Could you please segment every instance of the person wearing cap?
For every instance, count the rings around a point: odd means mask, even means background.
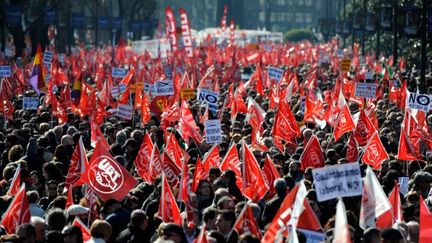
[[[79,217],[79,219],[83,222],[87,222],[88,215],[90,210],[88,208],[78,204],[74,204],[70,206],[69,206],[66,211],[68,218],[68,222],[72,222],[75,218],[75,217]]]
[[[123,230],[115,240],[116,243],[145,243],[150,242],[151,232],[148,231],[148,218],[145,212],[141,209],[137,209],[132,212],[130,221],[127,226],[127,228]]]

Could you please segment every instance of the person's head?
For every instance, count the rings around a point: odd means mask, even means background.
[[[63,229],[67,222],[67,218],[65,212],[62,210],[58,208],[55,208],[51,210],[46,214],[46,221],[48,228],[48,230],[53,231],[53,230],[60,231]]]
[[[39,199],[39,195],[38,191],[34,190],[30,191],[29,190],[26,194],[28,198],[28,202],[31,204],[34,203],[38,203]]]
[[[229,196],[225,196],[218,200],[217,204],[217,208],[220,210],[234,210],[235,208],[235,204],[233,199]]]
[[[64,238],[60,231],[56,230],[54,230],[47,232],[47,233],[44,238],[45,238],[45,243],[64,243]]]
[[[105,203],[102,211],[105,216],[105,217],[110,214],[117,210],[117,209],[121,208],[121,203],[114,199],[108,199]]]
[[[418,242],[419,238],[419,223],[415,221],[409,221],[407,224],[408,228],[408,232],[410,241],[413,242]]]
[[[134,226],[135,227],[139,228],[144,231],[145,231],[148,225],[148,218],[146,214],[143,210],[139,209],[135,210],[134,210],[131,215],[130,224]]]
[[[199,196],[204,196],[213,197],[214,194],[213,189],[210,182],[206,180],[200,180],[199,184],[198,182],[198,187],[196,193]]]
[[[54,180],[49,180],[45,187],[47,196],[52,199],[54,199],[57,195],[57,188],[59,184],[58,182]]]
[[[215,167],[211,167],[209,170],[209,179],[211,183],[212,181],[212,183],[218,178],[221,176],[221,172],[219,168]]]
[[[28,223],[20,225],[19,225],[16,230],[16,234],[22,239],[22,243],[32,243],[36,242],[36,234],[35,227]]]
[[[381,233],[381,242],[384,243],[403,243],[404,241],[404,239],[401,232],[399,230],[392,228],[385,228],[387,229],[383,229]]]
[[[236,220],[236,216],[234,212],[230,210],[220,210],[217,217],[216,224],[218,231],[219,231],[224,235],[225,235],[231,231],[233,227]]]
[[[64,238],[65,243],[83,243],[83,237],[81,229],[79,227],[71,225],[68,225],[63,228],[62,232],[61,232]]]
[[[227,170],[223,172],[222,176],[226,182],[228,186],[229,185],[230,187],[230,185],[234,185],[236,182],[236,176],[234,171],[230,170]]]
[[[278,196],[280,197],[284,197],[286,193],[287,187],[285,179],[279,178],[274,181],[274,187]]]
[[[381,236],[380,230],[379,230],[375,228],[369,228],[365,230],[363,234],[363,242],[368,243],[380,243],[381,239],[380,234]]]
[[[112,232],[112,227],[108,222],[104,220],[96,219],[92,224],[90,228],[90,233],[93,238],[98,238],[107,241],[110,239]]]
[[[216,230],[216,224],[217,209],[213,207],[209,207],[205,209],[203,213],[203,220],[206,225],[207,229],[210,230]]]
[[[176,224],[172,223],[166,223],[161,226],[160,235],[159,235],[161,239],[166,240],[170,240],[174,242],[175,243],[180,243],[187,242],[185,236],[184,232],[182,227]]]
[[[301,166],[300,162],[296,161],[292,161],[289,165],[289,173],[293,175],[298,175],[296,174],[300,173],[300,166]]]
[[[42,242],[44,239],[45,232],[46,230],[45,221],[43,218],[36,216],[32,216],[30,222],[31,225],[34,226],[36,235],[36,241],[38,242]]]

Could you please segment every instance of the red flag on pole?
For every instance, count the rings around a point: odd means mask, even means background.
[[[85,149],[83,144],[82,137],[80,137],[78,141],[74,152],[71,159],[67,175],[65,184],[68,185],[79,186],[85,183],[81,180],[82,174],[85,173],[86,169],[88,165],[88,162]]]
[[[429,209],[422,196],[420,196],[420,212],[419,233],[419,243],[427,243],[432,242],[432,215],[429,210]]]
[[[239,235],[250,232],[253,236],[254,235],[260,239],[262,238],[261,232],[255,219],[253,213],[251,206],[247,203],[246,203],[238,216],[233,228],[237,231]]]
[[[87,169],[83,176],[83,179],[86,183],[99,197],[105,201],[111,198],[121,201],[127,195],[130,190],[134,188],[137,182],[113,157],[101,142],[98,142],[94,151]]]
[[[252,152],[244,141],[242,145],[243,175],[243,194],[254,202],[257,202],[263,198],[269,189],[263,178],[263,176],[257,161]]]
[[[317,168],[324,166],[325,162],[324,156],[320,145],[318,139],[314,134],[309,140],[300,158],[301,165],[301,169],[303,172],[306,168],[310,167]]]
[[[18,226],[30,222],[30,217],[31,217],[29,208],[29,204],[27,196],[25,190],[25,184],[23,183],[15,197],[11,203],[9,207],[4,214],[2,219],[1,224],[6,230],[10,234],[14,234]]]
[[[368,164],[373,167],[373,168],[379,170],[381,167],[382,160],[389,159],[389,157],[378,135],[378,133],[376,130],[374,134],[373,134],[365,148],[364,153],[362,158],[362,162]]]
[[[7,195],[16,195],[16,192],[17,194],[19,190],[21,185],[21,166],[19,163],[18,165],[15,172],[14,176],[11,182],[10,186],[8,190]]]
[[[162,176],[162,187],[160,200],[159,207],[159,213],[164,223],[172,222],[179,225],[182,225],[182,220],[179,208],[173,195],[171,191],[170,186],[164,174]]]

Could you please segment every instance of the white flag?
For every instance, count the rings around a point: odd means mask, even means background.
[[[351,237],[348,222],[347,222],[345,206],[343,202],[342,198],[339,198],[336,211],[336,217],[334,229],[334,237],[332,243],[351,243]]]
[[[366,171],[366,176],[363,180],[364,184],[363,191],[360,213],[359,225],[362,229],[366,229],[368,227],[375,227],[375,219],[387,211],[391,209],[391,205],[379,182],[369,165]]]

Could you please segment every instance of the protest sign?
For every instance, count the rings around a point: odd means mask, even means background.
[[[133,111],[133,106],[124,104],[118,104],[116,116],[127,120],[131,120]]]
[[[11,66],[5,65],[4,66],[0,66],[0,77],[10,77],[12,73],[12,71]]]
[[[51,51],[45,51],[43,57],[43,64],[47,66],[50,65],[52,60],[53,54]]]
[[[122,94],[123,94],[126,89],[126,86],[124,84],[120,84],[116,86],[110,88],[111,95],[114,99],[118,99],[121,95]]]
[[[127,72],[126,73],[126,69],[122,68],[112,68],[112,74],[111,74],[113,78],[121,78],[125,77]]]
[[[275,80],[278,84],[279,82],[282,78],[283,76],[284,70],[278,68],[270,67],[268,69],[268,76],[269,78]]]
[[[208,104],[210,110],[214,112],[216,112],[218,108],[218,105],[219,93],[206,89],[198,89],[198,100]]]
[[[341,63],[341,72],[348,72],[350,70],[351,60],[349,59],[343,59]]]
[[[367,83],[357,82],[355,86],[355,95],[356,97],[371,98],[373,99],[376,98],[376,89],[377,87],[375,83]]]
[[[162,96],[173,95],[174,93],[174,91],[173,80],[160,80],[162,81],[157,81],[155,84],[155,95],[158,96]]]
[[[408,103],[408,107],[412,109],[416,109],[421,110],[427,112],[429,111],[431,104],[431,97],[428,95],[421,94],[410,92],[409,91]]]
[[[408,192],[408,187],[409,177],[399,177],[398,180],[399,185],[399,189],[400,193],[403,193],[401,194],[406,195]]]
[[[39,105],[39,101],[38,97],[28,97],[24,96],[23,99],[23,109],[25,110],[29,110],[34,109],[32,110],[37,110],[37,109]]]
[[[214,120],[209,120],[205,121],[206,142],[206,143],[211,144],[215,143],[219,143],[222,141],[221,138],[221,125],[220,120],[216,119]]]
[[[362,184],[361,173],[360,168],[358,163],[350,163],[341,165],[328,166],[321,168],[313,169],[312,172],[315,184],[315,188],[317,196],[318,201],[320,202],[340,197],[362,195]]]

